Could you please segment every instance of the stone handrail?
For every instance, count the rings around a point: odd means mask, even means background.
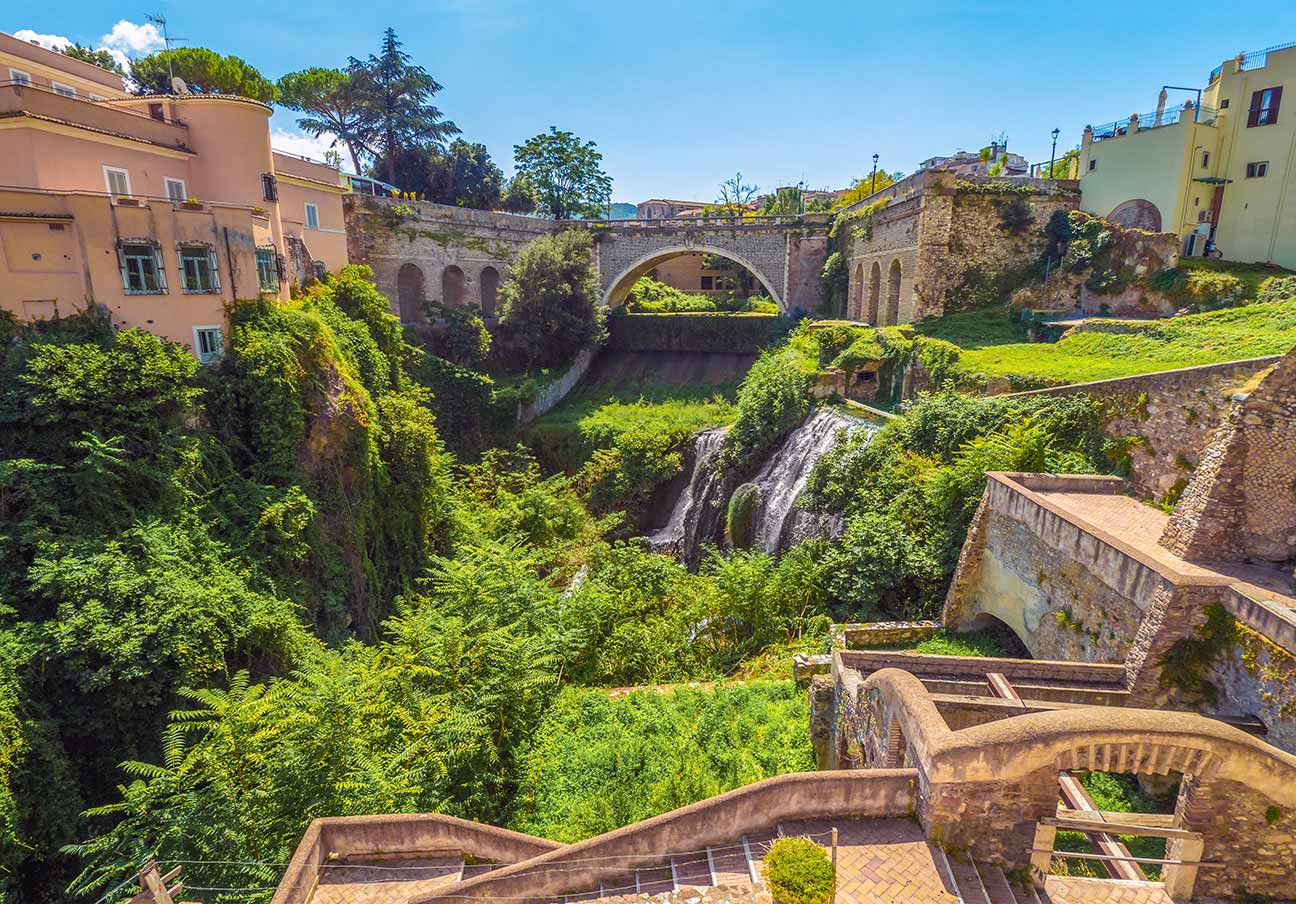
[[[459,901],[469,898],[525,898],[548,901],[559,895],[593,890],[618,871],[664,865],[672,854],[703,851],[710,846],[732,843],[745,834],[767,828],[780,821],[808,818],[903,817],[914,812],[917,772],[912,769],[794,773],[773,777],[637,823],[459,883],[450,892],[413,898],[410,904]]]
[[[326,864],[336,859],[408,854],[412,856],[437,852],[463,852],[481,859],[509,863],[515,863],[562,848],[562,843],[442,814],[432,813],[319,818],[311,823],[298,846],[272,900],[272,904],[304,904],[309,901]]]
[[[946,724],[930,694],[916,676],[898,669],[883,669],[861,681],[860,693],[878,697],[888,717],[895,720],[916,756],[920,772],[928,783],[1013,782],[1044,768],[1103,768],[1092,761],[1096,757],[1113,756],[1106,764],[1115,771],[1180,771],[1208,774],[1254,788],[1284,807],[1296,807],[1296,756],[1280,751],[1231,726],[1193,713],[1102,707],[1032,713],[952,731]],[[1133,749],[1133,761],[1122,760]]]

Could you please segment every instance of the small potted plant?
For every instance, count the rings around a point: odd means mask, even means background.
[[[187,210],[203,210],[203,203],[196,197],[189,197],[181,203],[181,207]]]

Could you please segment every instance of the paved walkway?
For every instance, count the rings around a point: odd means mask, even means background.
[[[1170,517],[1167,513],[1128,496],[1115,494],[1048,491],[1033,491],[1039,496],[1063,511],[1094,526],[1121,541],[1164,568],[1187,576],[1209,580],[1216,579],[1222,584],[1237,582],[1250,585],[1267,597],[1288,608],[1296,608],[1296,599],[1290,595],[1290,576],[1279,569],[1244,565],[1207,565],[1188,562],[1173,554],[1158,542]]]
[[[919,826],[909,819],[868,819],[839,822],[837,904],[872,904],[876,902],[913,902],[919,904],[960,904],[938,864],[940,853],[926,841]],[[819,833],[830,832],[833,824],[824,820],[782,824],[786,835],[811,834],[827,847],[827,836]]]
[[[1050,876],[1046,881],[1046,895],[1040,895],[1044,904],[1173,904],[1172,900],[1165,892],[1162,884],[1147,882],[1129,882],[1072,877]]]

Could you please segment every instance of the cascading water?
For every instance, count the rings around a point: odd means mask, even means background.
[[[775,554],[810,536],[831,536],[840,528],[839,517],[808,512],[795,505],[820,457],[835,446],[843,430],[849,435],[860,431],[875,432],[876,426],[829,409],[821,409],[790,433],[751,480],[758,487],[758,504],[754,516],[753,547]],[[696,565],[706,544],[721,542],[728,500],[738,481],[717,474],[716,460],[726,433],[723,428],[698,433],[694,441],[691,471],[686,484],[675,501],[665,525],[646,535],[656,549],[675,552],[685,563]]]
[[[659,549],[674,549],[684,557],[697,546],[702,532],[701,528],[709,522],[714,530],[714,515],[707,508],[718,508],[716,497],[723,482],[717,474],[715,459],[720,450],[727,430],[723,428],[699,432],[695,437],[692,457],[693,467],[688,482],[676,500],[665,526],[647,534],[650,544]]]
[[[807,537],[833,533],[832,518],[811,513],[796,507],[796,500],[801,494],[817,461],[837,444],[843,430],[847,436],[861,431],[874,432],[877,427],[831,409],[820,409],[791,433],[771,456],[752,481],[759,489],[759,502],[755,516],[753,547],[775,554]]]

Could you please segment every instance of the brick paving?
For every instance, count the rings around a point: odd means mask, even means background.
[[[1088,492],[1033,491],[1059,509],[1098,528],[1137,550],[1140,554],[1169,569],[1191,577],[1207,579],[1218,578],[1222,584],[1231,579],[1265,591],[1265,595],[1290,608],[1296,608],[1296,599],[1289,594],[1290,576],[1277,569],[1243,565],[1206,565],[1187,562],[1160,545],[1159,540],[1170,517],[1165,512],[1125,495]]]

